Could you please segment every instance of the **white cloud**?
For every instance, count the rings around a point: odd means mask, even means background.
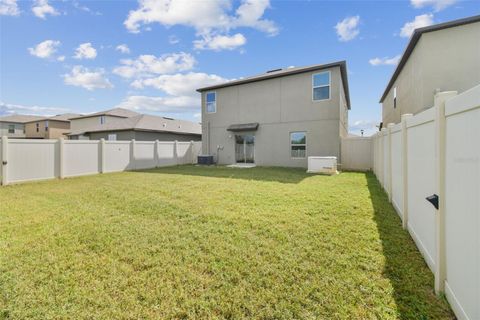
[[[216,39],[220,40],[224,37],[223,42],[226,39],[233,39],[238,42],[240,38],[237,33],[234,37],[227,34],[233,29],[241,27],[247,27],[256,29],[266,33],[272,36],[278,34],[279,29],[273,21],[263,18],[266,9],[270,7],[270,0],[243,0],[233,13],[234,1],[230,0],[193,1],[189,0],[139,0],[139,5],[138,9],[130,11],[128,17],[123,23],[130,32],[136,33],[140,32],[141,26],[153,23],[158,23],[165,26],[182,25],[191,27],[195,29],[198,36],[202,36],[204,40],[197,40],[194,46],[201,46],[201,43],[205,42],[204,48],[208,48],[205,38]],[[231,45],[224,48],[229,49]],[[221,50],[219,45],[217,50]]]
[[[97,56],[97,52],[90,42],[86,43],[83,43],[79,45],[80,46],[76,48],[74,58],[77,59],[93,59]]]
[[[458,0],[410,0],[411,4],[414,8],[422,8],[428,6],[432,6],[436,12],[440,11],[458,2]]]
[[[132,84],[132,86],[138,89],[144,88],[146,86],[155,88],[164,92],[170,95],[179,96],[191,96],[196,94],[196,89],[203,87],[214,85],[228,81],[228,80],[217,75],[211,74],[190,72],[190,73],[185,74],[163,75],[153,78],[135,80]]]
[[[161,97],[139,96],[129,96],[122,101],[122,102],[115,106],[116,107],[139,111],[162,112],[170,112],[174,113],[191,112],[199,109],[200,105],[200,97],[198,96],[193,97],[189,96],[171,97]]]
[[[15,104],[11,104],[0,101],[0,115],[16,114],[18,113],[22,114],[49,115],[56,114],[68,111],[68,109],[64,108],[51,107],[31,106],[19,105]]]
[[[65,84],[69,85],[82,87],[88,90],[101,89],[113,88],[113,86],[110,82],[105,76],[105,72],[104,69],[88,70],[90,69],[78,65],[73,67],[70,73],[63,75]]]
[[[63,62],[64,60],[65,62],[65,58],[66,58],[63,54],[62,56],[57,57],[57,61]]]
[[[96,15],[98,16],[103,14],[97,11],[93,11],[88,7],[82,4],[81,4],[77,1],[73,1],[72,4],[76,9],[89,13],[92,15]]]
[[[39,58],[49,58],[53,56],[53,55],[57,50],[57,48],[61,45],[60,41],[50,40],[46,40],[38,44],[33,48],[28,48],[28,50],[30,54]]]
[[[0,15],[15,16],[19,15],[20,13],[20,11],[17,4],[17,0],[0,0]]]
[[[194,1],[189,0],[139,0],[139,6],[137,10],[131,10],[124,24],[129,31],[136,33],[140,31],[140,26],[153,23],[159,23],[166,26],[181,25],[185,25],[195,28],[200,34],[209,33],[214,30],[223,31],[239,27],[252,27],[273,35],[277,33],[278,29],[274,22],[262,18],[265,11],[270,5],[269,0],[243,0],[241,4],[233,15],[229,12],[232,8],[232,0],[226,0]]]
[[[154,55],[142,55],[135,59],[125,59],[120,61],[122,65],[114,68],[113,72],[116,74],[125,78],[143,77],[160,74],[174,73],[180,71],[184,71],[191,70],[197,62],[191,54],[181,52],[177,53],[165,54],[159,57],[155,57]]]
[[[170,35],[168,39],[169,43],[172,44],[176,44],[180,42],[180,40],[177,36],[173,35]]]
[[[385,57],[381,58],[377,57],[369,60],[369,63],[374,66],[385,65],[397,65],[401,57],[401,55],[397,55],[391,58],[387,57]]]
[[[222,36],[224,35],[213,36],[207,35],[203,37],[203,39],[194,41],[194,45],[195,49],[202,50],[212,50],[216,51],[225,50],[232,50],[245,44],[247,40],[240,32],[236,34],[231,36]]]
[[[50,15],[54,16],[59,15],[59,12],[53,7],[48,3],[48,0],[36,0],[33,6],[32,7],[32,11],[37,18],[46,19],[46,15]]]
[[[400,36],[408,38],[412,35],[415,29],[428,26],[434,24],[433,17],[434,19],[433,14],[425,14],[417,16],[416,16],[414,20],[406,23],[405,24],[401,29],[400,32]]]
[[[129,54],[130,52],[130,51],[129,47],[125,44],[121,44],[117,46],[116,49],[118,51],[125,54]]]
[[[341,21],[336,24],[335,28],[340,41],[346,42],[347,41],[353,40],[359,33],[360,32],[358,26],[360,21],[360,17],[358,15],[356,16],[348,17]]]
[[[349,132],[354,134],[361,135],[361,130],[363,130],[364,136],[369,136],[373,134],[378,131],[377,124],[378,126],[380,121],[370,120],[360,120],[353,122],[354,123],[349,126]]]

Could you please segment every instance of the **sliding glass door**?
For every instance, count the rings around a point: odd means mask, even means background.
[[[235,158],[237,163],[254,163],[255,147],[254,149],[255,141],[255,136],[251,134],[244,134],[240,135],[235,135]]]

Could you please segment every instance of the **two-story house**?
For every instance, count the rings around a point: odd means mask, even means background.
[[[199,89],[202,101],[202,153],[214,156],[218,164],[242,164],[252,163],[263,166],[307,167],[307,156],[333,156],[340,157],[341,138],[347,136],[348,111],[350,107],[350,103],[346,65],[345,61],[302,67],[272,70],[260,75]]]
[[[382,120],[384,125],[400,122],[402,114],[415,114],[434,106],[434,96],[437,91],[456,91],[460,93],[480,84],[480,15],[416,29],[413,34],[380,100],[382,104]]]
[[[129,110],[121,108],[116,108],[108,110],[94,113],[80,116],[76,117],[70,119],[70,128],[71,132],[82,132],[82,130],[100,125],[105,125],[120,119],[125,119],[131,117],[138,116],[139,113]],[[85,135],[80,134],[72,136],[75,139],[90,139]]]
[[[70,118],[81,116],[79,114],[67,113],[38,120],[34,120],[26,123],[25,124],[26,137],[30,139],[57,139],[61,137],[67,137],[65,136],[70,130]]]
[[[39,121],[46,118],[42,116],[22,115],[17,114],[9,115],[8,116],[0,117],[0,137],[5,136],[12,138],[27,138],[25,124],[31,121]]]

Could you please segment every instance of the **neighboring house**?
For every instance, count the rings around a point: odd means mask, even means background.
[[[89,127],[85,127],[72,131],[68,134],[69,138],[74,140],[83,139],[98,140],[102,138],[106,140],[130,140],[134,139],[138,141],[152,141],[156,140],[165,141],[201,141],[201,125],[193,122],[150,115],[138,114],[134,116],[126,118],[112,118],[103,123],[93,125]]]
[[[39,116],[23,115],[19,115],[15,114],[7,116],[0,117],[0,136],[6,136],[10,138],[26,138],[26,133],[25,124],[31,121],[35,121],[45,119],[45,117]]]
[[[70,127],[71,131],[80,131],[85,128],[89,128],[94,127],[98,125],[104,125],[108,124],[113,121],[121,119],[125,119],[131,117],[140,115],[139,113],[129,110],[120,108],[113,109],[76,117],[70,119]]]
[[[421,28],[415,30],[399,63],[380,100],[382,104],[382,117],[383,125],[400,122],[402,114],[410,113],[415,114],[433,106],[435,91],[453,91],[464,92],[480,83],[480,15],[467,18]]]
[[[218,164],[253,163],[264,166],[278,166],[307,167],[307,156],[335,156],[339,158],[341,138],[347,136],[348,111],[350,104],[346,66],[344,61],[298,68],[276,69],[260,75],[200,89],[202,101],[202,150],[204,154],[214,155]]]
[[[67,113],[51,117],[45,118],[41,120],[32,121],[25,123],[26,137],[30,139],[57,139],[66,135],[70,130],[70,118],[81,116],[78,114]]]

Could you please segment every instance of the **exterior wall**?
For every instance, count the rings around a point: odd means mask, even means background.
[[[26,136],[27,138],[42,139],[57,139],[61,137],[65,137],[64,134],[70,132],[70,126],[69,122],[62,121],[48,120],[48,131],[45,130],[46,120],[39,120],[41,121],[30,122],[25,124]],[[38,133],[36,129],[38,123],[39,132]]]
[[[340,157],[340,104],[341,78],[339,66],[329,69],[292,75],[217,89],[217,113],[206,113],[205,96],[207,92],[202,92],[202,153],[215,155],[219,164],[235,164],[235,133],[227,131],[227,127],[233,124],[240,124],[258,122],[259,127],[255,134],[255,164],[264,165],[299,167],[307,167],[307,159],[292,159],[290,155],[290,132],[303,131],[307,132],[307,156],[335,156]],[[331,84],[330,99],[325,101],[312,101],[312,75],[324,71],[331,71]]]
[[[70,124],[69,122],[61,121],[53,121],[49,120],[49,126],[48,135],[47,139],[57,139],[61,137],[67,137],[64,135],[70,131]]]
[[[72,131],[81,130],[90,127],[95,126],[100,124],[100,120],[101,116],[93,116],[95,117],[90,117],[70,120],[70,127]],[[118,119],[122,119],[120,117],[105,115],[105,123],[110,123],[108,122],[114,120]]]
[[[188,135],[168,133],[155,132],[137,131],[130,130],[126,131],[106,132],[91,133],[89,134],[90,140],[98,140],[102,139],[108,140],[108,134],[117,134],[117,141],[124,140],[130,140],[134,139],[138,141],[153,141],[157,140],[162,141],[201,141],[201,135]]]
[[[1,122],[0,123],[0,137],[2,136],[6,136],[12,138],[25,138],[25,125],[21,123]],[[8,133],[8,130],[10,125],[14,125],[15,127],[15,133]]]
[[[400,122],[401,114],[411,113],[416,114],[433,106],[433,97],[436,89],[443,91],[457,91],[461,93],[475,86],[480,83],[480,34],[480,23],[472,23],[466,25],[425,33],[420,38],[409,58],[386,97],[382,105],[382,118],[384,124]],[[397,86],[397,108],[393,109],[393,90]]]

